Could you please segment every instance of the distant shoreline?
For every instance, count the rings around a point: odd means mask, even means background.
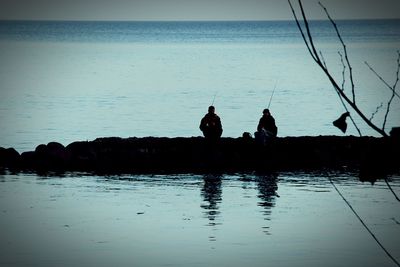
[[[0,23],[3,22],[34,22],[42,23],[40,22],[49,23],[66,23],[70,22],[83,23],[142,23],[236,23],[241,22],[245,23],[270,22],[291,22],[295,23],[294,19],[268,20],[66,20],[44,19],[0,19]],[[336,19],[335,22],[342,22],[369,21],[400,21],[400,18],[369,18],[367,19]],[[329,19],[311,19],[308,21],[315,22],[326,22],[330,23]]]

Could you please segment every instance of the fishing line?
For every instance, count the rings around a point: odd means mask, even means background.
[[[361,223],[374,239],[387,255],[396,265],[400,267],[400,263],[389,253],[376,237],[364,222],[351,205],[341,193],[335,185],[329,176],[328,177],[328,178],[330,182],[336,191],[341,197],[352,211],[354,213]]]

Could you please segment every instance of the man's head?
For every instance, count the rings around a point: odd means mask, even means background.
[[[264,109],[263,111],[263,115],[268,116],[270,115],[270,113],[269,109]]]
[[[208,111],[208,113],[213,114],[215,113],[215,107],[213,106],[209,106]]]

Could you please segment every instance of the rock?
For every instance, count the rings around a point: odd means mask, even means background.
[[[66,149],[62,144],[55,142],[51,142],[46,145],[42,144],[38,145],[35,150],[33,155],[31,154],[24,155],[24,158],[28,165],[29,166],[35,165],[38,169],[45,170],[58,170],[65,169],[68,163],[70,156]]]
[[[0,147],[0,167],[16,167],[19,165],[20,161],[20,154],[13,148],[7,148]]]
[[[396,142],[391,138],[359,137],[350,136],[342,137],[336,136],[290,137],[276,138],[265,146],[260,146],[246,134],[243,138],[222,138],[216,142],[211,143],[200,137],[182,138],[157,138],[153,137],[137,138],[101,138],[88,142],[74,142],[65,147],[61,143],[54,142],[37,146],[35,151],[21,153],[21,168],[26,169],[64,171],[83,171],[107,173],[164,173],[168,172],[181,173],[203,173],[212,171],[223,172],[247,172],[252,171],[322,169],[328,168],[333,169],[348,167],[358,168],[362,165],[368,166],[373,165],[378,169],[399,170],[400,166],[398,157],[388,157],[400,149],[400,142]],[[5,149],[0,149],[0,160],[4,158]]]
[[[390,130],[390,135],[393,139],[394,138],[398,140],[400,140],[400,127],[393,127],[391,131]]]
[[[70,156],[70,155],[67,150],[62,144],[55,142],[51,142],[47,144],[47,150],[48,156],[56,160],[65,162],[69,160]]]
[[[94,142],[87,142],[81,141],[79,142],[74,142],[70,144],[66,147],[66,151],[69,155],[69,159],[70,167],[76,170],[82,170],[93,169],[94,165],[97,161],[97,155],[94,148]]]
[[[45,155],[47,152],[47,146],[45,144],[42,144],[38,145],[35,149],[35,153],[37,153],[39,155]]]
[[[26,169],[32,169],[36,168],[37,165],[36,160],[36,155],[35,151],[26,151],[28,152],[23,152],[21,155],[21,159],[22,167]]]

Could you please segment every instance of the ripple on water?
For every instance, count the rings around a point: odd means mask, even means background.
[[[387,259],[337,193],[330,182],[329,177],[381,241],[396,257],[400,256],[396,249],[400,234],[400,207],[383,180],[378,180],[373,184],[360,182],[355,174],[335,172],[312,173],[302,172],[285,172],[270,174],[176,175],[118,175],[98,176],[81,173],[67,173],[62,176],[40,176],[33,174],[16,175],[7,173],[0,176],[2,181],[0,188],[0,225],[5,236],[0,241],[2,261],[16,257],[18,253],[24,253],[27,258],[21,258],[22,262],[38,261],[37,266],[45,265],[46,258],[28,256],[50,254],[58,261],[71,260],[76,256],[76,251],[81,251],[80,257],[89,262],[94,259],[109,263],[106,255],[101,255],[105,245],[108,252],[132,263],[139,259],[147,265],[161,266],[151,261],[153,257],[179,265],[181,261],[199,261],[203,267],[230,261],[230,266],[256,265],[261,267],[266,262],[280,262],[288,257],[288,251],[299,251],[294,258],[281,266],[308,265],[310,258],[320,262],[337,262],[337,255],[342,255],[339,261],[346,265],[349,261],[355,266],[372,266],[385,265]],[[395,191],[400,189],[399,176],[394,175],[387,178]],[[20,239],[21,234],[42,245],[37,247]],[[213,251],[207,259],[200,255],[199,251],[209,252]],[[19,250],[14,250],[7,244],[11,239]],[[375,256],[366,262],[361,257],[366,254]],[[224,255],[224,251],[231,251],[229,261]],[[150,252],[152,257],[143,257]],[[247,259],[243,255],[253,255]]]

